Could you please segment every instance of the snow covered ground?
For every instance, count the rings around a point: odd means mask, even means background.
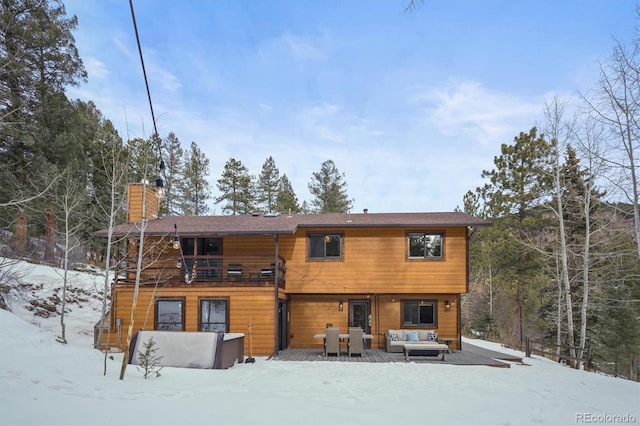
[[[0,425],[436,425],[555,425],[640,423],[640,383],[574,370],[541,358],[526,358],[527,365],[514,364],[509,369],[478,366],[457,366],[406,362],[383,364],[273,361],[258,357],[256,364],[238,364],[227,370],[207,370],[164,368],[160,376],[145,380],[135,366],[129,366],[124,381],[119,380],[122,354],[114,354],[107,364],[107,375],[103,375],[103,354],[92,348],[92,329],[99,316],[98,300],[81,298],[81,302],[71,304],[67,319],[67,346],[55,341],[60,332],[59,316],[42,318],[19,306],[14,307],[16,314],[0,310]],[[55,293],[61,282],[60,275],[50,268],[21,263],[20,268],[26,271],[23,281],[37,287],[42,283],[43,299]],[[78,273],[74,285],[92,292],[103,285],[99,275]],[[495,350],[509,351],[496,344],[473,340],[477,344]]]

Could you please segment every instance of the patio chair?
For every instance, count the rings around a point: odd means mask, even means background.
[[[340,351],[339,328],[335,327],[331,327],[326,329],[325,348],[325,354],[327,355],[334,354],[339,357]]]
[[[237,279],[242,277],[242,264],[229,263],[227,270],[227,276],[230,278],[235,278]]]
[[[358,355],[363,356],[364,348],[364,343],[363,345],[364,337],[364,332],[362,328],[356,327],[350,327],[349,330],[348,355],[350,357],[355,354],[360,354]]]

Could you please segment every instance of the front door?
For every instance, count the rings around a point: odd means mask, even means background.
[[[351,300],[349,303],[349,327],[359,327],[363,329],[366,334],[369,334],[371,330],[370,315],[370,300]],[[370,346],[370,340],[365,340],[365,344],[368,349]]]

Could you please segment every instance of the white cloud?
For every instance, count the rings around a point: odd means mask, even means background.
[[[129,36],[123,33],[119,33],[113,38],[113,42],[118,51],[119,51],[127,58],[131,59],[134,55],[129,46],[130,44],[129,40]]]
[[[172,73],[165,69],[163,69],[157,64],[153,64],[152,70],[154,77],[154,81],[160,84],[163,89],[171,92],[175,92],[182,88],[182,85],[177,77]]]
[[[261,45],[258,53],[260,57],[266,60],[279,62],[286,61],[300,62],[304,63],[309,62],[313,63],[324,62],[327,56],[324,49],[320,46],[322,42],[317,42],[285,32],[274,38],[265,40]]]
[[[325,60],[325,54],[321,48],[317,47],[310,42],[295,37],[290,34],[283,34],[282,40],[288,48],[293,57],[299,60],[305,60],[317,62]]]
[[[87,57],[83,59],[83,63],[88,74],[89,78],[93,78],[102,79],[109,75],[109,71],[104,63],[97,59],[93,57]]]
[[[526,131],[535,124],[535,120],[542,112],[545,99],[520,99],[512,95],[486,89],[480,83],[467,81],[442,88],[413,88],[414,91],[410,97],[410,102],[416,104],[427,104],[425,108],[426,116],[423,120],[443,134],[449,136],[466,136],[483,144],[488,144],[497,140],[504,141],[510,140],[520,131]]]

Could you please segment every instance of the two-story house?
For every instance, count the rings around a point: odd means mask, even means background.
[[[138,256],[141,261],[133,330],[217,331],[246,333],[251,322],[253,354],[268,355],[285,348],[322,348],[322,342],[314,338],[314,334],[323,332],[327,324],[340,327],[359,326],[373,335],[372,348],[385,348],[385,331],[399,328],[434,329],[441,336],[455,339],[453,345],[459,347],[461,336],[460,296],[468,290],[470,237],[474,227],[488,225],[486,221],[460,212],[428,213],[297,214],[224,216],[171,216],[157,217],[159,202],[154,190],[142,183],[129,186],[127,223],[114,227],[114,236],[126,239],[127,251],[125,266],[113,284],[111,308],[107,319],[111,346],[124,345],[123,333],[129,326],[134,297]],[[145,235],[140,245],[141,227]]]

